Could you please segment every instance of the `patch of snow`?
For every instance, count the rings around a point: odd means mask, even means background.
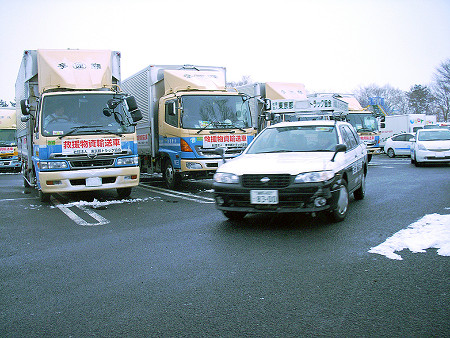
[[[59,205],[61,206],[69,208],[75,206],[86,206],[94,208],[98,208],[114,204],[132,203],[141,202],[149,200],[156,200],[159,198],[147,197],[146,198],[124,199],[118,200],[114,200],[106,201],[102,202],[95,199],[91,202],[85,201],[70,202],[70,203]],[[55,208],[58,206],[51,206],[51,208]]]
[[[401,230],[390,237],[384,242],[377,246],[370,249],[368,253],[374,253],[386,256],[391,259],[402,260],[401,256],[394,251],[401,251],[404,249],[408,249],[414,253],[424,252],[428,248],[438,248],[437,253],[442,256],[450,256],[450,215],[429,214],[408,226],[406,229]]]

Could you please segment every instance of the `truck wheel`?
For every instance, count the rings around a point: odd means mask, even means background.
[[[177,173],[176,173],[170,160],[166,160],[164,163],[163,172],[163,178],[165,182],[167,187],[172,190],[177,188],[180,185],[181,181],[181,176]]]
[[[118,196],[122,199],[123,198],[128,198],[130,195],[132,191],[132,188],[130,187],[126,187],[128,188],[118,188],[117,191]]]
[[[330,214],[330,219],[334,222],[339,222],[344,220],[346,216],[348,210],[349,200],[349,195],[347,185],[345,181],[340,185],[339,190],[339,196],[336,205]]]
[[[42,190],[39,190],[39,198],[41,202],[50,202],[50,200],[51,194],[42,192]]]
[[[245,212],[227,211],[223,211],[224,216],[231,220],[237,220],[235,221],[241,220],[245,217],[246,213]]]
[[[361,186],[356,190],[355,190],[353,194],[355,199],[357,200],[361,200],[364,199],[365,195],[366,188],[365,187],[366,183],[365,182],[365,176],[364,174],[362,175]]]
[[[393,158],[395,157],[395,153],[393,149],[391,148],[389,148],[387,152],[388,157]]]

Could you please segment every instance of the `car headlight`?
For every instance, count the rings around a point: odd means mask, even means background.
[[[418,144],[418,148],[419,150],[423,150],[426,151],[427,149],[423,144],[419,143]]]
[[[231,184],[235,184],[239,183],[239,178],[237,175],[229,173],[216,172],[213,178],[215,182],[220,183]]]
[[[312,172],[302,173],[296,176],[296,177],[294,181],[296,183],[319,182],[326,181],[331,179],[335,176],[333,171],[319,171],[317,172]]]
[[[39,164],[39,168],[42,170],[50,170],[63,169],[67,169],[68,167],[68,165],[66,161],[40,161]]]
[[[138,165],[139,163],[138,157],[136,156],[132,157],[128,157],[118,158],[116,163],[117,163],[118,166],[123,166]]]

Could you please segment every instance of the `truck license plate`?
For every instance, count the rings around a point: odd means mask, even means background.
[[[101,178],[97,177],[88,177],[90,178],[86,178],[86,187],[95,187],[100,186],[102,185],[102,181]]]
[[[278,190],[251,190],[250,193],[251,200],[251,204],[278,204],[279,201],[278,196]]]

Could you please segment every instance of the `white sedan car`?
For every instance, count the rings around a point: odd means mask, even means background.
[[[450,130],[446,129],[422,129],[417,131],[415,139],[411,148],[411,163],[414,163],[417,167],[427,162],[440,163],[450,163]]]
[[[406,155],[410,157],[410,148],[413,141],[409,141],[414,138],[414,134],[408,133],[398,134],[387,139],[384,147],[384,151],[388,156],[392,158],[396,156]]]
[[[263,130],[240,156],[225,163],[219,167],[214,176],[214,194],[217,208],[223,212],[225,216],[231,219],[241,219],[248,213],[272,213],[299,212],[310,213],[323,212],[328,214],[333,221],[342,221],[347,213],[350,194],[354,194],[355,199],[363,199],[365,194],[365,179],[367,172],[367,152],[366,147],[350,124],[342,121],[313,121],[287,122],[273,125]]]

